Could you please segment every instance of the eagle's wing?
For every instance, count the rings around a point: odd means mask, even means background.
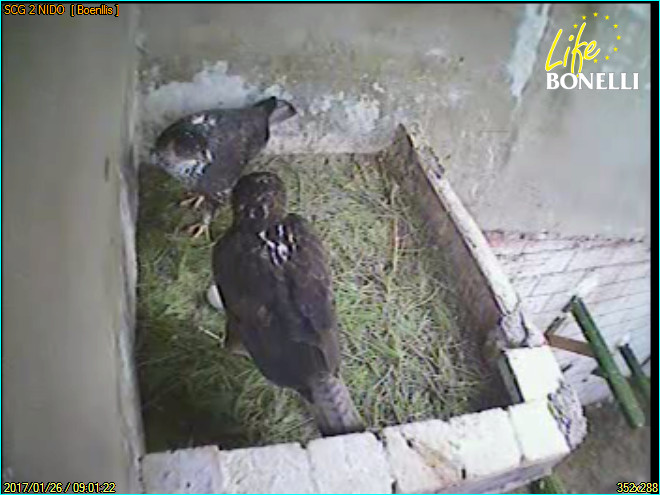
[[[274,382],[299,389],[305,386],[306,379],[319,372],[335,372],[339,365],[339,351],[330,274],[322,244],[306,222],[296,215],[290,215],[282,221],[259,233],[246,233],[234,228],[215,246],[213,263],[215,280],[229,316],[238,329],[244,344],[263,373]]]
[[[232,187],[242,174],[247,164],[260,153],[267,143],[269,138],[268,121],[267,115],[262,110],[251,108],[237,110],[209,112],[205,121],[209,126],[213,124],[208,131],[208,145],[213,155],[213,164],[205,170],[203,181],[214,190]]]

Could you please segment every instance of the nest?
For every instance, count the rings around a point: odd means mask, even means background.
[[[460,312],[451,288],[442,277],[448,259],[424,241],[423,229],[395,182],[380,172],[371,155],[297,155],[260,158],[253,168],[277,172],[287,185],[290,210],[309,219],[326,246],[331,266],[342,349],[342,374],[368,427],[373,428],[431,418],[443,419],[475,409],[486,382],[479,353],[460,332]],[[211,282],[211,243],[188,238],[183,227],[198,218],[177,205],[184,193],[177,183],[158,171],[144,169],[141,179],[141,200],[138,233],[139,286],[138,301],[138,360],[148,451],[212,443],[228,448],[307,440],[319,435],[303,402],[296,393],[271,385],[247,359],[229,354],[222,346],[225,319],[206,303],[205,292]],[[214,236],[221,235],[231,222],[230,209],[224,208],[213,223]]]

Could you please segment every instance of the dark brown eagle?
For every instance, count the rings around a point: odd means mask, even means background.
[[[207,231],[216,210],[243,172],[246,166],[266,145],[270,136],[270,125],[288,119],[297,113],[294,107],[286,101],[271,97],[248,107],[231,109],[213,109],[194,113],[178,120],[166,128],[158,137],[151,154],[152,162],[180,181],[196,195],[191,199],[182,203],[194,203],[197,207],[206,199],[205,209],[202,223],[192,227],[196,237]]]
[[[230,342],[240,340],[262,373],[275,384],[297,390],[310,404],[322,434],[329,435],[360,431],[364,427],[345,385],[339,375],[340,353],[331,278],[322,244],[304,219],[294,214],[286,214],[286,190],[278,175],[266,172],[244,175],[232,190],[233,225],[213,248],[214,280],[220,294],[227,318],[227,337]]]

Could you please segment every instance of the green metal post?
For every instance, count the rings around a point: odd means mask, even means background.
[[[596,325],[581,298],[575,296],[571,301],[571,311],[592,349],[601,370],[630,426],[634,428],[642,427],[645,423],[645,415],[637,400],[631,387],[616,365],[614,359]]]
[[[646,403],[650,404],[650,380],[644,373],[641,365],[637,359],[629,345],[625,343],[625,345],[618,347],[627,365],[630,370],[633,384],[638,390]]]

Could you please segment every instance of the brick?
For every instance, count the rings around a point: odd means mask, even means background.
[[[218,448],[213,446],[179,450],[172,452],[155,453],[146,455],[142,461],[142,479],[145,493],[217,493],[223,491],[222,477],[218,460]]]
[[[581,402],[584,405],[588,405],[597,402],[599,402],[611,396],[611,392],[606,381],[594,375],[590,375],[583,377],[578,386],[575,387]]]
[[[544,306],[543,307],[543,311],[552,313],[559,314],[564,307],[569,303],[573,294],[569,292],[565,292],[563,293],[557,293],[552,295],[548,297]]]
[[[433,420],[384,428],[383,435],[389,465],[395,480],[396,493],[432,493],[461,482],[461,464],[456,447],[452,437],[452,429],[448,423],[438,420]]]
[[[594,301],[589,298],[585,299],[588,310],[593,317],[596,318],[600,315],[604,315],[604,314],[622,311],[628,308],[628,297],[619,297],[614,299]]]
[[[563,374],[566,368],[570,368],[569,365],[573,366],[572,365],[572,361],[575,354],[561,349],[556,348],[552,348],[553,354]]]
[[[545,331],[552,321],[558,316],[557,312],[547,312],[533,313],[532,319],[537,326],[544,331]]]
[[[487,230],[483,232],[484,236],[491,246],[494,247],[498,246],[503,243],[506,239],[506,235],[503,231],[497,230]]]
[[[517,254],[518,255],[508,256],[497,255],[497,260],[501,266],[508,267],[510,267],[514,265],[519,265],[521,260],[517,259],[521,256]]]
[[[390,473],[383,446],[371,432],[316,439],[310,442],[306,448],[310,459],[313,480],[318,493],[390,493],[393,479]]]
[[[519,266],[517,272],[520,276],[525,276],[529,277],[539,275],[561,272],[565,270],[575,254],[573,251],[559,251],[555,252],[544,252],[527,254],[521,257]]]
[[[609,328],[616,326],[631,326],[635,327],[642,326],[645,321],[648,322],[650,319],[650,308],[642,306],[641,307],[627,308],[616,313],[616,315],[621,315],[621,320],[615,324],[608,322],[608,324],[600,325],[598,327]],[[610,314],[599,317],[601,318],[609,316]]]
[[[558,334],[566,337],[575,339],[580,340],[584,340],[583,334],[581,329],[575,320],[571,316],[567,321],[566,325],[559,330]]]
[[[584,277],[571,293],[579,296],[586,300],[594,291],[598,286],[599,282],[597,274],[593,272],[586,273]]]
[[[515,377],[518,388],[524,401],[530,401],[547,398],[548,394],[555,392],[559,386],[562,376],[560,369],[549,346],[539,346],[541,347],[512,349],[505,352],[510,367]]]
[[[641,262],[622,266],[619,273],[617,280],[622,281],[645,277],[649,274],[650,270],[650,262]]]
[[[611,239],[596,237],[595,238],[581,239],[579,241],[579,245],[581,249],[590,249],[598,247],[615,247],[620,244],[620,241],[614,241]]]
[[[523,305],[527,313],[531,314],[530,315],[542,312],[546,303],[549,299],[549,296],[542,296],[528,297],[523,299]]]
[[[523,298],[532,295],[534,289],[539,281],[539,277],[527,277],[523,278],[517,278],[512,280],[512,283],[517,293]]]
[[[511,256],[516,255],[521,253],[527,241],[523,239],[515,240],[506,240],[508,239],[497,240],[490,236],[488,236],[488,241],[491,247],[498,257],[503,256]]]
[[[625,283],[625,287],[622,292],[627,295],[630,295],[647,292],[651,292],[650,291],[651,282],[649,278],[637,278],[629,281]]]
[[[307,453],[298,443],[289,443],[270,446],[224,451],[219,452],[220,466],[223,483],[220,493],[240,494],[247,493],[314,493],[314,487],[311,476],[311,466]]]
[[[522,252],[527,253],[551,251],[567,250],[576,249],[579,245],[577,241],[570,239],[548,239],[546,240],[528,240],[523,248]]]
[[[582,399],[584,395],[586,390],[590,388],[594,388],[603,385],[607,388],[608,386],[606,381],[596,377],[590,373],[585,373],[579,376],[575,376],[567,377],[567,381],[574,390],[583,406],[585,405]],[[594,377],[598,380],[604,382],[601,384],[593,381]]]
[[[572,272],[568,272],[555,274],[551,274],[540,276],[538,281],[531,295],[546,295],[558,293],[563,293],[574,289],[584,276],[586,272],[584,271],[574,271]]]
[[[605,314],[597,315],[593,315],[593,318],[598,327],[602,332],[602,329],[613,325],[617,325],[624,321],[627,317],[628,310],[621,310],[623,311],[612,312]]]
[[[617,353],[617,348],[623,344],[631,342],[634,334],[637,334],[640,330],[636,329],[632,331],[624,325],[618,325],[601,331],[601,333],[611,351],[615,354]]]
[[[600,403],[606,400],[611,400],[612,398],[611,390],[606,386],[602,384],[598,384],[594,389],[584,391],[579,395],[581,403],[586,406],[587,405],[595,404]]]
[[[622,296],[614,299],[606,300],[593,300],[592,295],[582,299],[586,304],[588,310],[592,316],[597,316],[625,309],[625,304],[626,297]]]
[[[652,326],[651,325],[651,318],[649,314],[645,317],[633,320],[627,327],[626,329],[630,336],[632,341],[644,340],[648,342],[650,346],[650,340]],[[650,347],[649,347],[648,351],[650,352]]]
[[[469,479],[490,476],[514,469],[518,466],[521,460],[521,454],[509,416],[506,411],[499,409],[492,409],[480,413],[464,415],[450,419],[450,424],[454,431],[454,436],[458,451],[458,456],[462,461],[465,477]]]
[[[624,302],[622,304],[624,308],[634,308],[642,306],[646,306],[650,307],[651,302],[650,299],[650,292],[645,292],[647,293],[642,293],[630,295],[626,297]]]
[[[645,330],[641,330],[634,333],[631,337],[630,345],[641,364],[647,358],[648,358],[651,352],[651,334],[649,329]]]
[[[650,315],[645,316],[645,317],[628,320],[621,323],[621,326],[625,331],[630,332],[639,331],[646,328],[650,328]]]
[[[593,302],[604,301],[613,299],[624,296],[626,295],[625,290],[628,282],[620,282],[604,285],[600,285],[584,299],[588,302]]]
[[[567,270],[574,270],[585,269],[602,266],[614,264],[613,260],[616,250],[614,247],[598,247],[600,248],[586,249],[576,251],[575,255],[567,266]]]
[[[542,263],[546,262],[551,255],[551,253],[546,253],[540,252],[538,253],[531,253],[521,254],[507,258],[508,261],[514,262],[518,266],[521,271],[528,268],[534,267]]]
[[[616,251],[612,259],[613,263],[629,263],[642,262],[650,260],[650,251],[648,247],[641,243],[634,243],[617,247],[615,251]]]
[[[631,320],[642,319],[650,323],[650,317],[651,309],[650,305],[648,306],[640,306],[628,309],[625,313],[627,319]]]
[[[538,462],[553,459],[558,459],[567,455],[570,451],[569,447],[554,418],[550,412],[548,402],[544,400],[531,401],[509,407],[509,412],[523,456],[524,460],[528,462]]]
[[[589,375],[597,367],[597,363],[591,358],[581,355],[573,354],[573,358],[571,360],[571,366],[564,374],[564,376],[570,385],[575,386],[577,390],[579,386],[579,381],[584,377]]]
[[[612,265],[614,266],[609,266],[593,268],[589,270],[590,275],[596,276],[598,281],[599,285],[604,285],[612,283],[618,281],[622,271],[625,267],[624,265]]]

